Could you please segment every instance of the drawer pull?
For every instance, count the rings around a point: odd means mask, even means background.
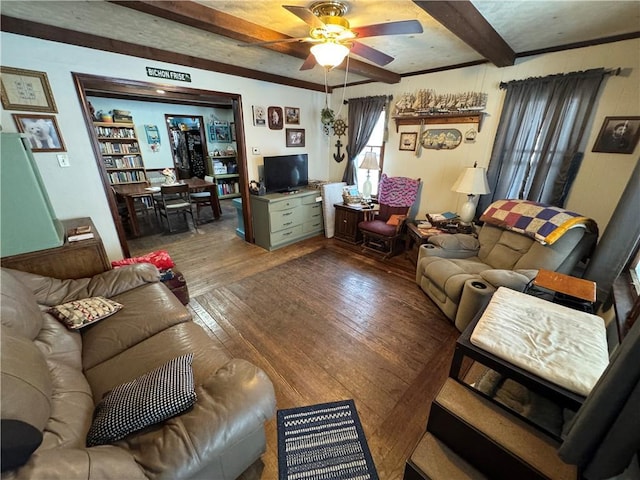
[[[293,214],[293,212],[286,212],[288,213],[283,213],[283,216],[288,216]]]
[[[289,222],[283,223],[283,226],[288,226],[293,224],[292,220],[291,222]]]
[[[292,234],[294,232],[287,232],[283,233],[283,236],[288,236]]]

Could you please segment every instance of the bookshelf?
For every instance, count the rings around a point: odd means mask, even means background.
[[[111,184],[142,183],[147,181],[144,164],[137,135],[133,123],[94,122],[94,129],[100,148],[102,164],[107,174]]]
[[[207,167],[208,173],[214,177],[218,190],[218,195],[220,199],[233,198],[240,197],[239,180],[239,175],[237,172],[237,160],[235,155],[223,155],[217,156],[213,155],[208,157]]]

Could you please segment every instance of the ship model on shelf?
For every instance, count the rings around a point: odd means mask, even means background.
[[[395,109],[394,116],[414,116],[435,115],[458,114],[469,112],[478,112],[482,111],[486,108],[487,94],[479,92],[466,92],[451,94],[437,94],[434,90],[428,89],[421,89],[415,93],[404,93],[395,105]]]

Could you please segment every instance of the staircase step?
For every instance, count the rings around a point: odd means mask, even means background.
[[[534,479],[575,480],[577,476],[577,468],[561,461],[557,454],[558,442],[540,432],[508,412],[449,377],[445,382],[433,403],[428,421],[427,430],[481,471],[493,479]]]
[[[486,480],[487,478],[462,458],[457,455],[444,444],[427,431],[419,442],[407,464],[405,472],[404,480],[416,480],[420,479],[431,480]]]

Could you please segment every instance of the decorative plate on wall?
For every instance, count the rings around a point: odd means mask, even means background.
[[[462,135],[460,131],[456,129],[428,129],[423,132],[420,139],[421,144],[423,148],[432,149],[454,149],[461,143]]]

